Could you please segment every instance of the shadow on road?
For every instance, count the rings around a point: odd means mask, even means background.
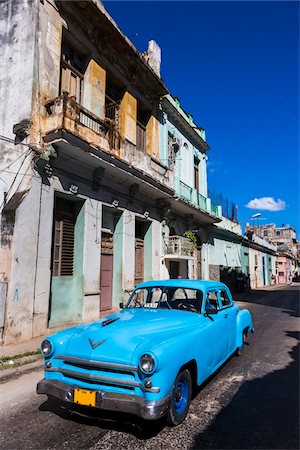
[[[262,378],[245,382],[227,406],[221,411],[212,424],[195,438],[193,449],[299,449],[299,342],[289,353],[293,361],[283,369],[272,372]],[[299,340],[299,332],[286,332],[287,336]]]
[[[246,302],[252,304],[260,304],[271,307],[280,308],[286,313],[293,317],[300,317],[300,304],[299,300],[300,296],[300,291],[298,286],[293,286],[288,289],[280,289],[272,291],[264,290],[253,290],[248,293],[236,294],[233,295],[235,301],[241,301]]]
[[[79,406],[62,404],[53,398],[46,401],[39,407],[39,411],[49,411],[62,418],[65,420],[70,420],[85,425],[98,427],[105,430],[113,430],[127,433],[133,435],[139,439],[145,440],[155,436],[160,433],[166,424],[165,417],[157,421],[145,421],[135,416],[128,414],[113,412],[89,409]]]

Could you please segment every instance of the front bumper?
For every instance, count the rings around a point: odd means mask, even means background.
[[[168,412],[170,401],[170,395],[162,399],[153,401],[148,401],[139,396],[127,394],[120,394],[96,390],[96,408],[103,410],[123,412],[133,414],[147,420],[156,420],[163,416]],[[37,394],[45,394],[59,399],[64,402],[76,404],[73,402],[74,394],[74,390],[75,386],[70,385],[57,380],[50,380],[42,379],[37,385]]]

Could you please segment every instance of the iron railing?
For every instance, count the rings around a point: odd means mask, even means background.
[[[120,101],[118,102],[115,101],[108,96],[106,94],[105,99],[105,108],[104,106],[105,112],[105,118],[110,120],[111,121],[117,126],[119,126],[119,117]]]
[[[194,250],[193,245],[193,243],[187,238],[180,236],[170,236],[166,238],[165,238],[164,242],[165,246],[164,251],[165,255],[189,256],[193,255]]]

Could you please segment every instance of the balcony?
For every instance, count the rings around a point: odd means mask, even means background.
[[[118,114],[119,106],[117,102],[111,102],[106,104],[104,108],[104,119],[97,116],[70,97],[66,93],[45,103],[46,115],[43,119],[42,127],[44,134],[48,134],[53,133],[59,130],[65,130],[94,146],[102,146],[105,150],[110,151],[118,147],[118,137],[117,133],[118,125]]]
[[[196,189],[190,186],[178,179],[177,178],[176,185],[176,194],[181,198],[187,201],[197,208],[205,212],[213,215],[219,218],[219,212],[217,204],[212,203],[210,199],[205,197],[199,193]]]
[[[193,257],[194,253],[193,243],[187,238],[180,236],[170,236],[167,238],[165,238],[164,243],[164,252],[165,256],[174,258],[183,257],[186,259]]]

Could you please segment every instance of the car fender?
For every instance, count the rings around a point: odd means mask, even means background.
[[[175,337],[151,348],[147,348],[144,343],[138,347],[135,352],[136,362],[138,361],[137,357],[148,352],[154,354],[158,362],[157,370],[150,377],[154,386],[159,386],[160,390],[159,397],[162,398],[170,394],[176,377],[182,367],[191,362],[196,364],[197,377],[196,381],[199,386],[210,374],[211,364],[211,347],[208,342],[209,334],[207,330],[195,330]],[[147,399],[153,400],[158,398],[158,394],[146,394]]]
[[[237,323],[236,344],[236,348],[241,348],[243,344],[243,334],[244,330],[247,330],[247,334],[248,334],[253,331],[253,324],[252,317],[250,313],[247,309],[241,309],[243,310],[239,310],[237,317]]]

